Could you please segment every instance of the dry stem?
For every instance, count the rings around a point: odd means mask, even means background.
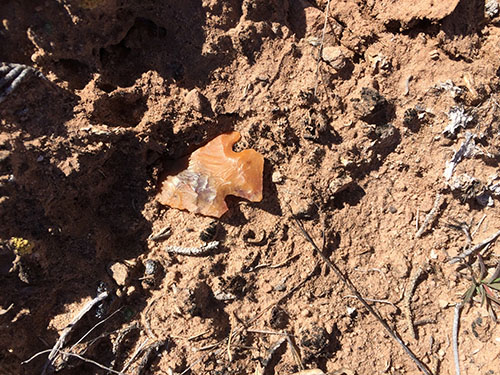
[[[304,227],[301,221],[295,217],[294,218],[301,232],[306,239],[312,246],[316,253],[320,256],[330,269],[332,269],[337,276],[351,291],[364,306],[379,322],[389,334],[403,349],[422,372],[427,375],[432,375],[425,365],[420,361],[396,333],[367,302],[360,294],[355,286],[348,277],[344,275],[340,269],[326,257],[326,256],[319,248]]]
[[[108,297],[108,292],[103,292],[83,306],[83,308],[71,322],[63,331],[61,335],[49,354],[48,359],[42,371],[42,375],[45,375],[47,370],[52,364],[60,352],[60,350],[64,345],[69,335],[77,323],[79,321],[80,321],[85,314],[92,309],[92,307],[99,303]]]

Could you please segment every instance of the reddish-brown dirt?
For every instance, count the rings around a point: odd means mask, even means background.
[[[312,237],[327,255],[352,281],[369,302],[433,374],[454,374],[452,331],[454,308],[471,284],[469,268],[447,262],[467,245],[467,231],[474,245],[500,230],[500,201],[494,190],[500,155],[500,19],[496,0],[392,1],[331,1],[323,41],[322,37],[327,1],[277,0],[193,0],[179,1],[95,0],[7,0],[0,3],[0,62],[32,65],[48,79],[30,75],[0,106],[0,375],[42,373],[48,353],[21,364],[35,354],[52,348],[64,329],[88,301],[104,290],[111,296],[88,312],[74,327],[63,349],[110,368],[130,374],[289,374],[316,367],[328,374],[420,374],[420,370],[334,273],[326,267],[298,229],[292,215],[298,216]],[[229,212],[217,220],[158,205],[156,195],[166,167],[221,133],[234,130],[242,133],[236,149],[254,148],[265,157],[263,201],[256,203],[228,197]],[[463,374],[498,374],[500,363],[500,331],[477,296],[460,314],[459,356]],[[77,358],[58,357],[47,373],[70,374],[108,374],[106,370]],[[197,246],[214,239],[221,242],[217,249],[197,257],[166,253],[165,246]],[[458,164],[448,182],[443,175],[447,164],[469,133],[474,135],[475,148]],[[472,116],[454,135],[443,133],[453,106]],[[486,268],[491,272],[500,260],[500,242],[483,249]],[[421,236],[415,234],[433,208],[437,193],[442,197]],[[150,238],[169,226],[171,234],[160,241]],[[271,333],[288,333],[293,345]],[[469,260],[476,275],[479,262],[475,256]],[[454,178],[467,174],[470,180],[462,185]],[[407,296],[414,285],[409,318]],[[73,347],[96,323],[100,324]]]

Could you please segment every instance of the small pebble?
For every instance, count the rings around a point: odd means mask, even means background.
[[[282,174],[278,171],[274,171],[271,178],[273,183],[277,183],[279,184],[283,182],[284,180]]]
[[[308,309],[304,309],[301,313],[302,316],[305,317],[311,317],[312,315],[311,311]]]
[[[111,276],[115,281],[118,285],[122,286],[125,285],[128,274],[129,271],[127,266],[121,263],[117,262],[108,267],[110,268],[109,269]]]
[[[145,275],[151,275],[155,274],[158,268],[158,262],[155,261],[151,259],[149,259],[145,261]]]
[[[435,249],[432,249],[430,253],[430,258],[432,259],[436,259],[438,258],[438,254],[436,253]]]
[[[443,299],[439,299],[438,302],[439,307],[443,309],[448,307],[449,306],[449,302],[448,301]]]
[[[200,113],[202,113],[207,112],[210,106],[210,104],[207,98],[200,93],[197,89],[192,89],[194,90],[189,91],[185,98],[184,102],[185,102],[186,106]]]
[[[322,49],[322,59],[327,62],[336,70],[341,70],[346,64],[346,60],[345,56],[342,51],[341,47],[335,46],[327,46]]]
[[[349,307],[349,306],[345,309],[347,310],[347,314],[352,317],[356,312],[356,308],[354,307]]]
[[[274,287],[275,292],[276,291],[285,291],[286,289],[286,285],[282,283],[279,284]]]

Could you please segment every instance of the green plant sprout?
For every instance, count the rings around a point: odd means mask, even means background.
[[[496,323],[497,321],[495,312],[493,308],[493,304],[500,306],[500,299],[498,296],[498,292],[500,292],[500,262],[497,266],[492,275],[488,277],[488,273],[482,257],[478,254],[478,261],[480,269],[478,278],[476,278],[471,266],[467,265],[471,272],[472,284],[463,296],[463,302],[464,304],[472,301],[472,299],[476,294],[480,296],[481,300],[481,306],[485,306],[492,320]]]

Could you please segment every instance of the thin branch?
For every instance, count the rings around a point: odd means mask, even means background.
[[[437,193],[433,206],[431,210],[427,215],[422,225],[415,235],[416,238],[420,238],[425,231],[426,231],[427,227],[429,224],[434,218],[438,210],[441,203],[441,194]]]
[[[64,345],[69,335],[75,326],[82,318],[82,317],[96,305],[108,297],[108,293],[109,292],[105,291],[84,305],[82,309],[66,328],[63,331],[61,335],[49,354],[48,359],[42,371],[42,375],[45,375],[47,370],[52,364],[60,352],[60,350]]]
[[[316,69],[315,74],[315,82],[314,95],[316,96],[317,92],[318,82],[319,68],[322,55],[324,41],[326,33],[326,30],[329,12],[330,6],[330,0],[328,0],[325,12],[324,25],[322,33],[322,36],[318,53]]]
[[[215,249],[219,246],[220,242],[218,241],[213,241],[198,247],[189,247],[173,246],[169,246],[171,245],[165,247],[165,251],[171,253],[182,255],[191,255],[193,256],[204,255],[211,250]]]
[[[453,328],[452,334],[453,348],[454,357],[455,371],[455,375],[459,375],[461,374],[460,370],[460,366],[458,346],[458,335],[460,315],[461,310],[463,306],[463,302],[461,302],[455,305],[454,313]]]
[[[131,357],[125,365],[121,371],[121,372],[125,372],[135,360],[142,352],[145,346],[149,340],[149,337],[147,337],[143,342],[135,351]]]
[[[394,303],[388,300],[374,299],[368,298],[364,298],[365,300],[369,302],[386,304],[390,305],[396,309],[397,310],[399,309]],[[347,295],[342,298],[356,298],[357,300],[357,296],[353,295]]]
[[[455,257],[454,257],[450,260],[449,261],[450,264],[454,264],[474,253],[480,250],[486,246],[493,242],[499,237],[500,237],[500,230],[495,233],[483,241],[471,248],[465,251],[459,255]]]
[[[95,329],[99,326],[104,323],[111,318],[120,311],[121,311],[121,308],[119,308],[119,309],[115,311],[103,320],[102,320],[97,323],[83,336],[74,344],[71,347],[69,351],[72,352],[75,347],[79,344]]]
[[[414,316],[413,312],[411,308],[411,302],[418,282],[421,277],[426,271],[426,266],[420,265],[410,279],[409,286],[406,291],[404,298],[404,306],[407,322],[408,328],[414,339],[417,339],[417,334],[415,330],[415,325],[413,321],[414,320]]]
[[[24,361],[21,362],[21,366],[22,365],[26,364],[30,362],[34,359],[43,354],[51,352],[51,349],[47,349],[39,352],[35,354],[28,359]]]
[[[247,332],[252,333],[266,334],[273,335],[287,336],[290,334],[286,333],[273,331],[256,329],[248,329]]]
[[[142,359],[136,369],[136,373],[137,375],[141,375],[153,358],[154,355],[159,353],[161,346],[162,348],[165,344],[165,340],[161,340],[149,346],[145,351],[145,353]]]
[[[485,213],[479,221],[476,227],[472,233],[471,234],[471,235],[473,238],[481,226],[483,222],[487,216]]]
[[[303,224],[298,218],[294,217],[296,223],[302,234],[311,245],[315,251],[327,265],[337,276],[351,291],[364,306],[379,322],[389,334],[402,348],[424,374],[428,375],[432,375],[425,365],[420,361],[396,333],[360,294],[355,286],[348,277],[344,275],[340,269],[335,264],[331,262],[325,254],[320,250],[303,225]]]
[[[126,373],[122,372],[116,371],[97,362],[74,353],[71,353],[62,351],[58,351],[59,353],[67,356],[71,356],[79,359],[83,361],[94,365],[100,368],[110,372],[114,374],[121,375],[127,375]]]

